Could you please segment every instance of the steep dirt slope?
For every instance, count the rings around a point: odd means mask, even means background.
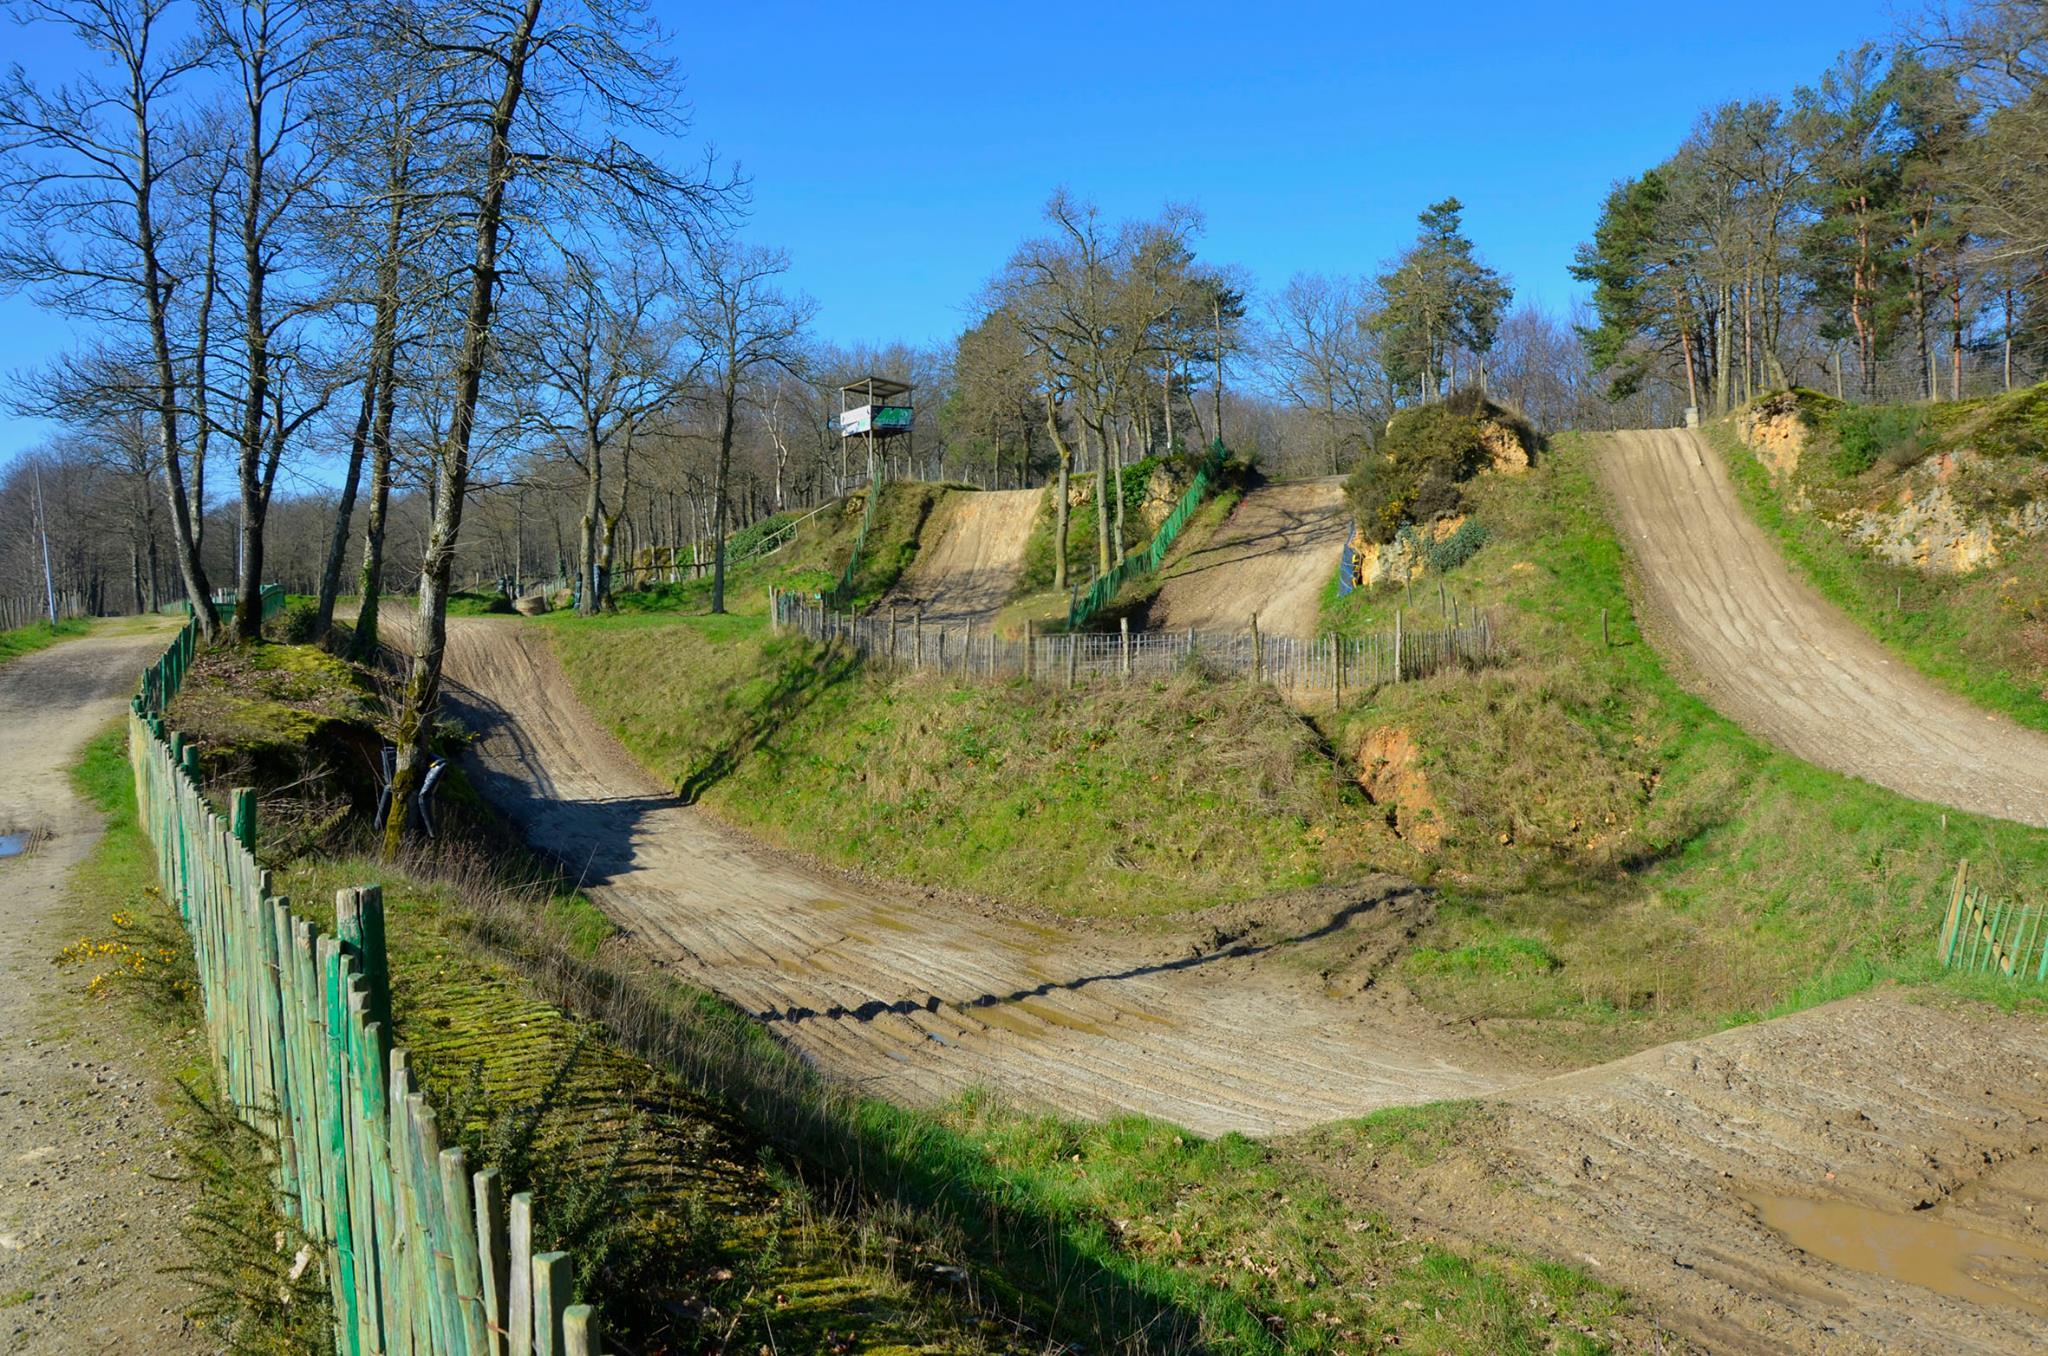
[[[2038,1014],[2014,1016],[1868,996],[1642,1053],[1515,1091],[1487,1112],[1492,1121],[1475,1149],[1417,1170],[1391,1154],[1361,1171],[1363,1192],[1395,1197],[1426,1224],[1477,1239],[1498,1239],[1577,1262],[1655,1303],[1660,1314],[1712,1351],[1986,1353],[2040,1351],[2048,1331],[2048,1035]]]
[[[925,545],[880,606],[907,611],[922,608],[925,621],[938,623],[987,622],[1009,598],[1023,567],[1026,544],[1045,492],[1042,488],[1010,491],[950,491],[924,529]]]
[[[1266,633],[1307,638],[1315,636],[1322,592],[1336,573],[1352,525],[1340,478],[1264,486],[1248,493],[1211,540],[1174,566],[1147,613],[1146,626],[1152,629],[1236,632],[1246,630],[1254,613]]]
[[[1920,799],[2048,827],[2048,737],[1976,708],[1914,673],[1792,572],[1741,507],[1717,453],[1699,435],[1671,429],[1613,434],[1601,440],[1600,473],[1614,501],[1620,530],[1648,594],[1656,639],[1677,654],[1710,701],[1742,725],[1798,757]]]
[[[828,1072],[900,1101],[922,1104],[985,1085],[1017,1102],[1092,1117],[1136,1110],[1206,1132],[1266,1133],[1397,1104],[1469,1095],[1500,1085],[1482,1051],[1378,994],[1347,1002],[1327,992],[1319,975],[1359,956],[1391,953],[1415,924],[1418,894],[1396,883],[1299,901],[1254,921],[1243,908],[1221,912],[1196,938],[1158,939],[997,916],[908,887],[868,885],[781,859],[664,792],[581,706],[540,634],[515,622],[450,619],[450,698],[480,737],[471,767],[480,787],[535,843],[581,875],[603,907],[682,973],[751,1011]]]
[[[167,1052],[103,1005],[80,1006],[81,976],[54,968],[53,957],[86,925],[106,933],[116,900],[83,916],[66,902],[66,877],[99,837],[101,819],[71,788],[67,772],[85,742],[121,711],[144,664],[162,649],[168,636],[161,630],[85,636],[11,661],[0,672],[0,833],[31,835],[30,851],[0,859],[0,1299],[0,1349],[14,1354],[212,1350],[175,1310],[190,1297],[190,1287],[166,1275],[165,1268],[190,1261],[177,1232],[186,1191],[171,1181],[160,1076],[192,1054]]]

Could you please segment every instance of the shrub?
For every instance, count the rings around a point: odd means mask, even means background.
[[[315,599],[295,598],[287,602],[282,611],[265,623],[264,632],[267,639],[288,644],[309,644],[318,642],[318,609]]]
[[[1490,534],[1484,526],[1474,519],[1468,519],[1446,538],[1427,544],[1424,553],[1429,567],[1440,574],[1454,569],[1471,559],[1488,541]]]
[[[1925,411],[1913,406],[1845,406],[1835,413],[1832,422],[1834,449],[1829,462],[1837,475],[1847,479],[1867,472],[1881,460],[1899,470],[1913,464],[1933,446],[1933,434]]]
[[[1461,485],[1489,463],[1480,417],[1444,403],[1404,412],[1391,423],[1376,455],[1368,455],[1346,485],[1361,531],[1369,541],[1391,543],[1404,525],[1431,521],[1460,512],[1464,504]]]
[[[729,564],[749,559],[761,553],[768,538],[794,522],[794,514],[784,512],[770,515],[734,532],[728,540],[727,558]]]

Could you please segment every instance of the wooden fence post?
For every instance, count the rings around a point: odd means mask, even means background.
[[[922,608],[920,606],[914,613],[913,634],[913,666],[922,669],[924,660],[922,624],[923,624]]]
[[[1132,656],[1129,620],[1127,615],[1119,618],[1120,633],[1122,678],[1125,683],[1129,682],[1132,676]]]
[[[1397,609],[1393,657],[1393,681],[1398,683],[1402,679],[1403,661],[1403,645],[1404,609]]]
[[[511,1197],[508,1269],[509,1291],[508,1323],[509,1339],[509,1356],[534,1356],[533,1281],[535,1260],[532,1255],[532,1193],[522,1192]]]
[[[493,1167],[477,1172],[472,1179],[477,1237],[488,1336],[487,1356],[505,1356],[509,1319],[505,1205],[498,1168]]]
[[[599,1356],[599,1330],[594,1312],[590,1305],[581,1304],[568,1307],[564,1315],[565,1356]]]
[[[1252,679],[1255,684],[1263,681],[1263,650],[1262,639],[1257,622],[1257,615],[1255,611],[1250,617],[1250,632],[1252,644]]]
[[[1034,653],[1035,623],[1027,619],[1025,625],[1023,660],[1023,676],[1027,682],[1033,678],[1034,670]]]
[[[1076,685],[1078,653],[1078,633],[1068,632],[1067,639],[1066,687],[1071,689]]]
[[[253,854],[255,845],[256,823],[256,803],[254,790],[245,786],[231,790],[231,835],[248,851]]]
[[[533,1356],[564,1356],[563,1325],[573,1280],[573,1269],[569,1255],[563,1252],[552,1252],[535,1256],[532,1261],[533,1315]]]

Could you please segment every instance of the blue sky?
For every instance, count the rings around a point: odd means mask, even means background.
[[[1843,0],[1727,0],[1710,17],[1648,22],[1636,3],[1510,4],[1468,0],[1459,4],[1107,4],[830,6],[780,3],[656,4],[674,40],[694,119],[689,155],[708,142],[743,166],[755,184],[748,238],[791,251],[794,286],[819,299],[818,331],[831,341],[939,341],[960,329],[972,294],[1039,221],[1049,191],[1064,183],[1120,218],[1181,200],[1204,212],[1203,257],[1244,266],[1262,289],[1276,290],[1296,271],[1366,273],[1401,247],[1426,203],[1455,193],[1483,256],[1511,275],[1521,295],[1562,307],[1573,290],[1564,270],[1612,181],[1663,158],[1704,108],[1730,98],[1783,93],[1817,75],[1838,51],[1893,27],[1884,5]],[[0,382],[13,378],[77,337],[17,295],[0,301]],[[9,56],[56,75],[70,54],[52,35],[7,30]],[[0,458],[48,432],[0,411]]]

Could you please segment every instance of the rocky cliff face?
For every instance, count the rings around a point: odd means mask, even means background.
[[[1994,565],[2016,544],[2048,534],[2048,459],[2007,455],[1988,457],[1967,446],[1941,451],[1900,470],[1882,464],[1858,477],[1840,480],[1807,456],[1814,437],[1792,396],[1769,397],[1735,417],[1735,433],[1758,457],[1793,512],[1816,512],[1882,560],[1932,573],[1969,573]]]

